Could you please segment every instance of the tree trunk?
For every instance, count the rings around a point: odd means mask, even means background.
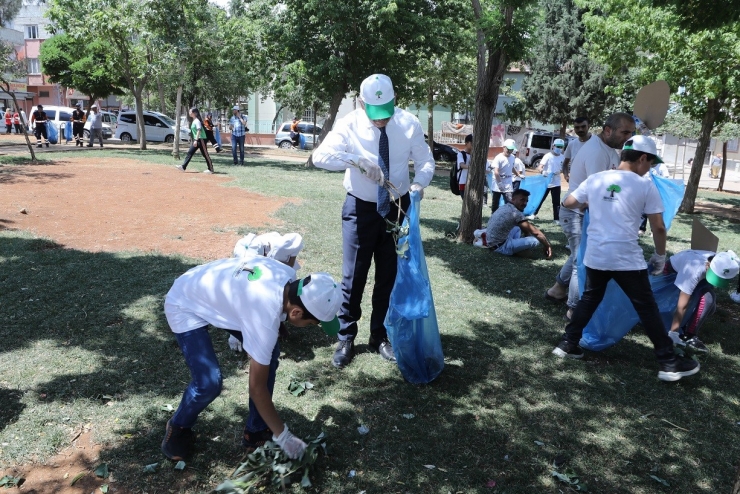
[[[179,150],[180,146],[180,133],[181,113],[183,85],[182,81],[186,67],[184,63],[181,63],[180,68],[180,82],[177,89],[175,115],[176,124],[175,129],[175,137],[173,143],[173,148],[172,155],[174,159],[179,160],[180,156]]]
[[[429,148],[433,150],[433,142],[434,120],[433,114],[434,102],[434,90],[430,87],[427,94],[427,103],[428,119],[427,123],[428,129],[427,128],[428,144]]]
[[[142,95],[143,85],[134,90],[134,95],[136,108],[137,120],[137,127],[139,142],[140,150],[146,150],[146,142],[145,125],[143,113],[143,106]]]
[[[28,136],[26,125],[23,118],[20,118],[21,123],[21,127],[23,131],[25,140],[30,153],[32,162],[36,164],[37,160],[33,147]],[[20,107],[18,104],[15,94],[10,89],[9,84],[5,87],[3,89],[6,93],[10,95],[13,101],[13,106],[20,116]]]
[[[477,82],[474,125],[473,132],[474,137],[473,148],[463,204],[458,240],[467,243],[472,243],[474,236],[473,232],[482,227],[482,199],[486,173],[486,166],[492,122],[497,102],[500,87],[508,62],[506,54],[502,49],[493,50],[487,45],[483,31],[479,28],[477,32]],[[501,9],[507,26],[512,26],[514,6],[506,6]],[[483,14],[479,0],[472,0],[473,9],[476,18],[479,22]]]
[[[167,114],[166,109],[166,103],[164,87],[158,78],[157,83],[160,102],[160,112],[163,114]]]
[[[686,213],[693,214],[697,192],[705,159],[705,155],[711,140],[711,132],[722,104],[718,98],[714,98],[707,101],[707,109],[702,121],[701,131],[699,140],[692,165],[683,200],[681,204],[680,211]]]
[[[332,96],[329,108],[329,115],[322,128],[322,131],[319,137],[319,141],[323,142],[326,135],[331,129],[336,118],[336,115],[346,92],[346,88],[341,86]],[[307,160],[306,167],[313,167],[312,153]]]
[[[733,489],[732,490],[732,494],[740,494],[740,465],[739,463],[737,470],[736,477]]]
[[[278,129],[277,125],[277,121],[280,115],[280,113],[284,107],[285,106],[281,105],[277,108],[275,115],[273,119],[272,125],[275,131],[276,133]]]
[[[718,187],[717,191],[723,191],[723,188],[725,177],[727,162],[727,148],[728,144],[725,140],[723,143],[723,157],[722,162],[721,173]]]

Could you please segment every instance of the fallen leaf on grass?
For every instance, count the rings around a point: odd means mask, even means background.
[[[174,407],[170,404],[165,404],[160,407],[160,410],[163,411],[171,412],[174,411]]]
[[[174,467],[175,470],[177,470],[181,471],[185,469],[186,465],[187,464],[183,461],[178,461]]]
[[[494,480],[490,480],[486,483],[486,487],[488,488],[492,488],[496,486],[496,481]]]
[[[359,426],[357,429],[359,433],[359,434],[364,435],[368,434],[370,430],[367,426],[363,425]]]
[[[157,470],[159,465],[158,463],[152,463],[154,464],[149,464],[144,467],[143,469],[143,473],[156,473]]]
[[[98,477],[103,478],[107,478],[109,475],[109,470],[108,465],[107,463],[103,463],[99,465],[98,465],[94,471],[93,473]]]
[[[534,443],[535,444],[542,447],[543,445],[544,447],[545,443],[540,441],[535,440]]]
[[[401,416],[407,419],[412,419],[416,416],[413,414],[404,414]]]
[[[20,486],[24,480],[22,477],[13,477],[9,475],[4,475],[0,480],[0,486],[7,488],[11,488]]]
[[[289,384],[288,389],[290,393],[297,397],[304,393],[305,391],[313,388],[315,386],[310,382],[306,381],[304,382],[293,379]]]
[[[654,475],[650,475],[651,478],[658,482],[667,487],[670,487],[670,484],[665,480]]]
[[[72,486],[78,481],[86,475],[86,472],[80,472],[74,477],[70,483],[70,486]]]
[[[108,484],[103,484],[105,485],[101,485],[100,489],[102,494],[107,494],[108,492]]]
[[[432,470],[430,469],[434,469],[436,468],[435,465],[428,464],[430,465],[422,465],[426,468]]]

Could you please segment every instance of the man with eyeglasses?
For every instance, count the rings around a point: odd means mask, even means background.
[[[619,155],[616,150],[621,149],[625,142],[633,136],[636,127],[632,116],[626,113],[619,112],[611,115],[606,119],[601,133],[585,142],[574,158],[569,173],[569,194],[590,176],[598,172],[617,169],[620,162]],[[544,295],[546,299],[555,302],[567,301],[568,309],[564,318],[569,321],[579,299],[579,290],[577,272],[577,252],[580,244],[583,212],[578,208],[560,207],[559,219],[570,248],[570,255],[558,274],[554,285],[547,290]]]
[[[372,297],[369,348],[388,361],[395,361],[395,355],[388,339],[384,322],[397,272],[396,246],[392,233],[387,230],[388,222],[402,221],[410,202],[409,192],[416,192],[423,196],[423,189],[431,182],[435,167],[434,159],[427,143],[419,120],[412,114],[395,106],[395,95],[391,79],[384,74],[372,74],[361,83],[359,98],[360,107],[337,122],[313,155],[313,162],[318,167],[333,171],[345,171],[344,184],[347,194],[342,211],[343,257],[343,276],[342,289],[345,297],[339,313],[340,329],[332,364],[341,369],[350,363],[354,355],[354,341],[358,332],[358,322],[362,315],[361,302],[371,263],[375,261],[375,279]],[[414,182],[409,182],[409,161],[414,162]]]

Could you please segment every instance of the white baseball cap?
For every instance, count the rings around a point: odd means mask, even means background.
[[[339,323],[337,315],[343,301],[342,290],[328,273],[322,272],[318,272],[300,280],[298,286],[297,294],[308,312],[320,321],[320,325],[326,334],[334,336],[339,332]],[[305,281],[310,278],[308,282]]]
[[[553,145],[556,147],[564,147],[565,145],[565,143],[563,139],[558,139],[560,138],[556,139],[555,138]]]
[[[373,74],[365,79],[361,84],[360,91],[360,96],[365,105],[365,111],[369,119],[374,120],[380,120],[389,118],[394,114],[395,108],[395,95],[392,82],[390,78],[383,74]]]
[[[510,150],[514,151],[517,149],[516,146],[514,139],[508,139],[504,141],[503,146]]]
[[[634,150],[650,154],[655,157],[654,162],[656,164],[663,163],[663,160],[658,156],[657,147],[654,140],[647,136],[641,135],[635,135],[626,141],[622,149],[625,150]]]
[[[232,109],[233,110],[240,110],[240,107],[238,105],[234,105]]]
[[[706,278],[709,283],[718,288],[723,288],[727,286],[730,280],[740,273],[740,266],[737,261],[737,258],[732,251],[717,253],[712,260],[706,274]]]

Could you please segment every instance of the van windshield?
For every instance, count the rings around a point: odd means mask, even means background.
[[[158,116],[161,120],[165,121],[166,124],[170,126],[175,126],[176,124],[176,122],[172,119],[167,116],[159,114]]]

